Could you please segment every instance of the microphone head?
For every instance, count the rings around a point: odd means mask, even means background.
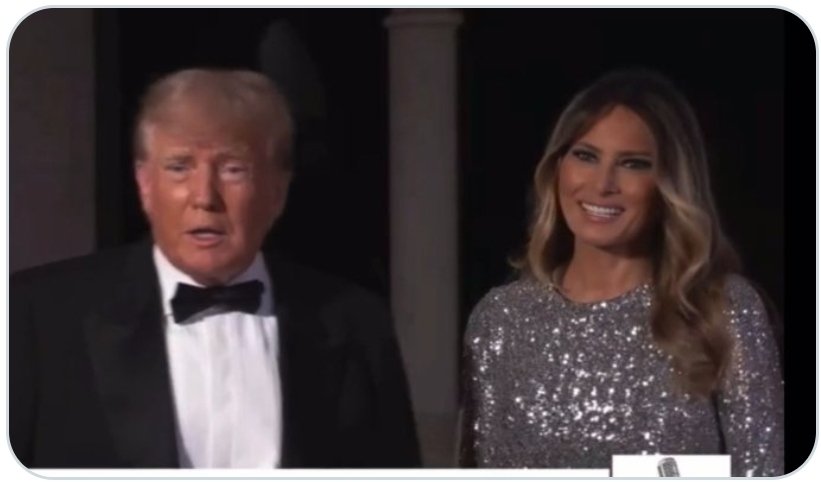
[[[658,463],[658,472],[660,477],[680,477],[677,463],[673,457],[663,457]]]

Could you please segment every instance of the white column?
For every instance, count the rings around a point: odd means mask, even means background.
[[[389,31],[390,107],[390,191],[391,301],[411,387],[412,398],[425,462],[427,466],[444,466],[453,464],[458,385],[457,376],[459,345],[457,338],[459,289],[458,278],[457,120],[456,111],[457,89],[457,29],[461,21],[461,13],[448,9],[395,9],[384,22]]]
[[[18,25],[9,43],[9,217],[9,269],[13,271],[34,265],[91,252],[95,245],[95,137],[93,11],[88,9],[44,9],[31,14]]]

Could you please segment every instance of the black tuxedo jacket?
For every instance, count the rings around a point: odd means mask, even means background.
[[[10,279],[9,437],[15,454],[26,467],[178,467],[174,409],[158,282],[149,242],[144,243],[15,273]],[[410,467],[419,465],[418,447],[403,368],[387,306],[365,291],[340,280],[292,264],[278,257],[264,256],[274,285],[280,337],[280,366],[283,400],[283,467]]]

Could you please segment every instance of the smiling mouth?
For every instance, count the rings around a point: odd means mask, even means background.
[[[584,202],[579,202],[580,205],[587,214],[597,220],[612,220],[616,218],[624,212],[624,208],[616,206],[602,206]]]

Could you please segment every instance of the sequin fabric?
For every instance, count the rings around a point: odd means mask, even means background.
[[[648,327],[653,300],[653,288],[645,284],[611,300],[589,303],[572,302],[555,289],[523,279],[490,291],[473,310],[465,335],[464,394],[462,464],[493,467],[609,468],[613,454],[718,454],[726,446],[734,476],[770,476],[783,474],[783,388],[777,350],[764,306],[756,291],[742,277],[730,276],[725,286],[729,301],[726,311],[736,346],[731,370],[718,395],[710,400],[688,395],[673,386],[670,358],[654,345]]]

